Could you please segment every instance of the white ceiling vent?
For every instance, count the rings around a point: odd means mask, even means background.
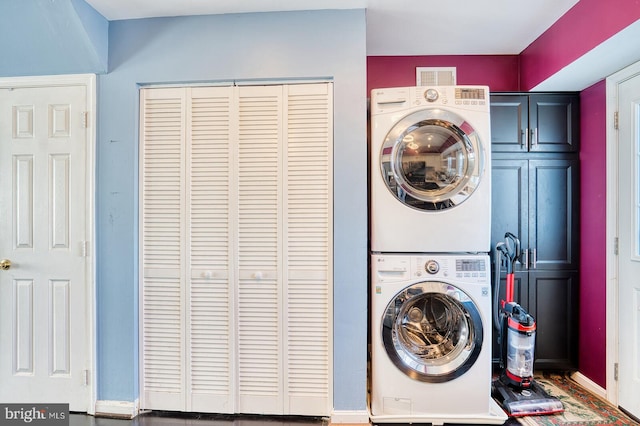
[[[456,67],[416,67],[416,86],[451,86],[456,85]]]

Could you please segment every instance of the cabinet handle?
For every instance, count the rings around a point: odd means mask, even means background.
[[[525,149],[526,149],[527,145],[527,141],[529,129],[527,128],[525,128],[525,129],[521,131],[521,147]]]
[[[531,143],[532,147],[536,146],[538,143],[538,130],[537,128],[533,128],[532,131]]]
[[[532,251],[532,268],[535,269],[536,269],[537,265],[537,252],[536,248],[533,248]]]
[[[525,249],[524,251],[523,249],[523,262],[520,263],[522,263],[525,270],[528,270],[529,268],[529,249]]]

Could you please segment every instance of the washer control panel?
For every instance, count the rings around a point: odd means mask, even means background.
[[[407,282],[418,279],[445,279],[457,282],[486,283],[490,278],[490,261],[488,255],[478,255],[470,254],[466,255],[426,254],[374,254],[371,259],[371,264],[373,279],[376,283]]]
[[[411,256],[411,260],[410,279],[435,279],[437,278],[451,280],[458,282],[480,282],[484,283],[490,280],[490,261],[488,255],[446,255],[439,254],[435,255],[417,255]]]

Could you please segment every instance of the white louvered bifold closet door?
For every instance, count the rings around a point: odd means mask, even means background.
[[[332,238],[333,186],[332,174],[333,140],[332,87],[327,85],[290,85],[287,90],[286,145],[285,161],[286,179],[284,190],[285,219],[283,225],[285,240],[284,288],[286,304],[286,334],[284,341],[286,394],[289,400],[284,402],[288,414],[305,415],[312,412],[318,415],[328,415],[333,406],[332,393],[332,330],[333,242]]]
[[[331,412],[332,306],[332,84],[303,84],[279,86],[207,87],[145,89],[141,91],[141,158],[142,324],[141,409],[229,413],[247,413],[326,416]]]
[[[282,87],[275,86],[239,87],[237,160],[238,172],[237,192],[238,202],[238,336],[238,410],[242,413],[253,413],[268,412],[283,405],[282,367],[282,325],[284,321],[281,292],[282,240],[280,236],[282,225],[281,156],[280,147],[283,134]]]
[[[184,190],[185,174],[184,160],[185,156],[186,108],[184,90],[178,89],[142,90],[141,103],[141,159],[141,279],[142,283],[141,294],[141,332],[144,393],[143,398],[150,409],[162,407],[167,410],[180,410],[184,406],[185,384],[185,329],[184,311],[185,271],[184,267],[185,249],[185,207],[186,195]]]
[[[234,278],[232,237],[234,230],[230,212],[234,209],[230,198],[231,179],[233,166],[230,145],[231,128],[235,126],[231,116],[233,88],[229,87],[187,88],[187,136],[188,155],[185,164],[187,170],[188,248],[188,272],[186,289],[188,304],[186,308],[187,359],[186,378],[187,388],[186,411],[228,413],[234,413],[233,383],[234,307],[233,286]]]

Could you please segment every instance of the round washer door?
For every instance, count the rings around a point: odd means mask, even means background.
[[[438,108],[418,110],[400,120],[388,133],[382,145],[381,157],[381,173],[388,188],[399,201],[413,208],[421,210],[443,210],[453,208],[468,199],[478,187],[485,166],[484,153],[478,134],[470,124],[456,113]]]
[[[455,286],[442,282],[434,281],[414,284],[406,288],[395,296],[386,307],[381,330],[384,347],[392,362],[402,371],[411,378],[425,382],[440,383],[452,380],[466,372],[476,361],[481,351],[483,338],[483,328],[480,314],[475,304],[465,292]]]

